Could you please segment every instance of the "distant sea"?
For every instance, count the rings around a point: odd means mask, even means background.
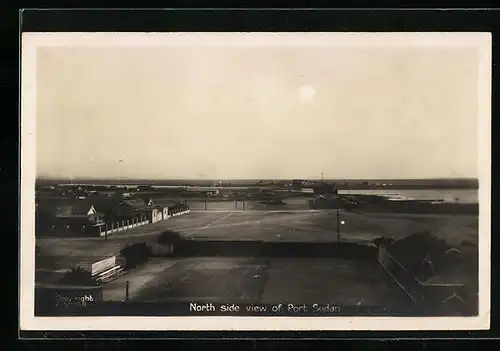
[[[352,195],[375,195],[382,196],[394,201],[413,200],[425,200],[430,201],[435,200],[439,202],[452,203],[478,203],[478,189],[419,189],[397,190],[371,189],[373,190],[339,190],[339,194]]]

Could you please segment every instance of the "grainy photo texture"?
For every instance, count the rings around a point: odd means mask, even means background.
[[[489,327],[490,215],[490,118],[491,38],[487,33],[219,33],[108,34],[24,33],[22,40],[22,100],[21,329],[49,330],[200,330],[309,330],[484,329]]]

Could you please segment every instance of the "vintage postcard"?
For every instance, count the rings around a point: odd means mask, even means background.
[[[20,326],[22,330],[466,330],[490,328],[490,199],[491,37],[489,33],[23,33],[21,55],[21,127]]]

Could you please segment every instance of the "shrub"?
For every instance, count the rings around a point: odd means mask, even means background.
[[[98,285],[96,281],[92,276],[91,272],[85,269],[80,267],[76,267],[71,270],[64,275],[61,281],[63,283],[71,285],[86,286],[93,286]]]
[[[145,243],[136,243],[131,245],[126,245],[120,252],[121,256],[125,259],[125,269],[129,269],[134,268],[138,265],[148,261],[150,257],[151,257],[153,253],[152,248]]]
[[[435,270],[438,270],[445,266],[449,265],[448,258],[445,253],[450,247],[445,240],[438,238],[430,233],[429,231],[421,231],[413,234],[399,241],[393,245],[393,254],[406,269],[414,275],[420,277],[423,279],[428,275],[423,268],[426,266],[422,263],[424,262],[430,261]]]

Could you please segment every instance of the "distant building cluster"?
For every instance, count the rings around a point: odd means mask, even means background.
[[[313,187],[315,195],[326,195],[324,196],[332,195],[336,195],[338,194],[338,190],[336,184],[324,183],[322,183],[318,185]]]
[[[151,191],[154,189],[150,186],[143,186],[129,187],[121,185],[79,185],[61,184],[56,186],[50,185],[37,187],[36,192],[36,196],[51,197],[62,197],[68,199],[77,199],[81,200],[89,198],[102,197],[114,197],[117,195],[130,196],[135,193]]]
[[[80,199],[42,198],[36,201],[36,230],[39,235],[45,233],[55,234],[63,236],[102,236],[148,224],[153,223],[186,213],[190,211],[189,207],[182,203],[169,203],[157,204],[151,199],[125,194],[121,196],[109,198],[100,197]]]
[[[306,180],[294,179],[296,180],[293,180],[291,185],[297,187],[308,187],[314,185],[314,182]]]

